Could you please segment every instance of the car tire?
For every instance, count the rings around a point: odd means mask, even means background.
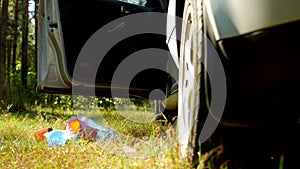
[[[202,55],[204,47],[203,42],[204,38],[203,37],[202,1],[192,0],[186,0],[184,8],[183,17],[180,51],[179,76],[178,115],[177,123],[178,137],[180,148],[181,156],[187,159],[191,164],[198,165],[200,153],[200,143],[199,138],[202,127],[208,113],[208,109],[206,105],[205,78],[204,67]]]

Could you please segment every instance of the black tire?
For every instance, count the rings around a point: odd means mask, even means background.
[[[204,59],[202,55],[204,47],[203,42],[203,26],[202,1],[192,0],[186,0],[184,8],[180,50],[179,77],[178,118],[177,128],[178,126],[178,137],[180,145],[181,156],[188,159],[189,162],[195,165],[198,164],[201,152],[200,151],[200,143],[199,138],[204,119],[206,118],[208,110],[206,104],[205,85],[204,84],[205,78],[204,67],[201,61]]]

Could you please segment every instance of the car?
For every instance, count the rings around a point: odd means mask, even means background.
[[[294,0],[244,0],[150,0],[144,5],[141,0],[136,4],[114,0],[92,0],[85,2],[77,0],[41,0],[39,6],[38,59],[38,80],[37,91],[48,93],[82,94],[113,97],[138,97],[163,100],[164,114],[177,117],[176,122],[181,155],[197,166],[199,155],[208,151],[217,144],[224,144],[225,154],[229,152],[230,159],[239,159],[230,166],[236,169],[237,163],[246,168],[298,168],[297,158],[292,154],[300,149],[298,135],[300,127],[300,116],[297,99],[300,93],[300,78],[299,74],[300,52],[299,47],[300,13],[298,9],[300,1]],[[136,34],[131,34],[130,23],[135,26]],[[164,94],[155,94],[156,89],[162,90]]]

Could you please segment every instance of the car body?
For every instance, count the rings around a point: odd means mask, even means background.
[[[263,2],[258,0],[253,1],[219,0],[203,0],[205,10],[204,21],[206,26],[207,36],[218,52],[223,64],[225,70],[227,83],[227,107],[230,108],[232,103],[235,108],[244,111],[249,111],[249,117],[245,114],[239,112],[231,117],[237,117],[239,122],[243,117],[247,121],[252,118],[258,118],[251,115],[256,112],[260,116],[268,112],[284,111],[288,108],[292,112],[297,109],[296,99],[300,92],[298,71],[299,53],[297,48],[299,36],[298,27],[299,29],[300,12],[298,11],[299,1],[292,0],[288,1],[280,1],[268,0]],[[184,3],[183,1],[170,0],[169,5],[169,15],[175,15],[180,16],[182,12]],[[175,51],[180,45],[170,38],[168,46],[171,50],[173,58],[178,66],[179,51]],[[278,123],[273,121],[274,125],[285,125],[290,123],[282,123],[283,117],[281,113],[267,114],[263,123],[268,123],[268,118],[277,119]],[[181,29],[181,24],[178,28],[175,21],[170,21],[167,30],[172,30],[169,37],[175,36],[180,33],[176,29]],[[299,115],[294,114],[294,124],[297,126]],[[263,112],[257,111],[259,109]]]
[[[54,93],[72,93],[72,89],[81,88],[77,94],[83,94],[91,90],[95,90],[98,96],[111,96],[111,90],[116,89],[111,84],[113,74],[121,62],[132,53],[147,48],[158,48],[170,51],[172,59],[164,59],[159,61],[166,65],[168,71],[180,77],[177,79],[160,70],[152,69],[137,76],[129,88],[131,95],[137,95],[147,98],[153,89],[162,89],[170,100],[171,109],[178,111],[179,140],[182,145],[182,154],[189,156],[194,160],[199,150],[197,142],[201,136],[202,123],[207,122],[209,118],[214,120],[212,128],[205,137],[204,141],[212,135],[217,126],[242,129],[238,134],[227,134],[226,139],[235,143],[243,137],[249,139],[244,135],[245,128],[252,128],[256,131],[249,136],[256,138],[255,134],[261,135],[258,139],[272,141],[278,137],[282,138],[271,148],[276,149],[276,159],[280,160],[279,144],[288,144],[285,138],[298,140],[291,135],[283,134],[285,130],[294,130],[299,131],[300,126],[299,119],[298,97],[300,93],[300,78],[299,74],[300,54],[299,46],[300,32],[300,14],[299,9],[300,1],[296,0],[247,0],[243,1],[239,0],[184,0],[156,1],[154,6],[143,6],[112,0],[92,0],[84,3],[78,0],[42,0],[39,5],[38,82],[37,88],[39,92]],[[77,57],[86,42],[96,31],[110,22],[122,17],[139,12],[143,13],[156,12],[165,13],[172,17],[166,17],[166,24],[162,25],[166,31],[166,36],[155,36],[147,34],[143,36],[136,36],[132,39],[126,40],[112,50],[104,59],[95,77],[91,77],[87,74],[74,78],[73,73]],[[211,107],[213,91],[209,87],[215,84],[213,76],[207,77],[204,70],[220,70],[210,59],[211,54],[218,56],[225,79],[218,84],[219,103],[221,114],[214,114]],[[185,48],[190,44],[206,52],[209,45],[214,51],[202,54],[195,65],[191,52]],[[91,63],[96,62],[96,59],[89,62],[77,63],[82,70],[89,68]],[[195,24],[196,32],[190,33],[189,23]],[[120,84],[116,90],[127,90],[128,86]],[[187,38],[197,36],[195,43],[191,43]],[[197,38],[203,40],[205,45],[198,43]],[[116,27],[112,30],[124,29],[122,27]],[[265,131],[273,134],[268,135],[264,136]],[[192,66],[193,70],[189,70],[188,64]],[[196,68],[203,64],[205,68]],[[188,78],[190,72],[192,80]],[[200,107],[205,104],[207,108]],[[85,18],[91,18],[92,22]],[[203,32],[204,36],[198,32]],[[178,99],[173,98],[178,95]],[[188,121],[183,119],[193,119]],[[88,83],[92,79],[92,83]]]

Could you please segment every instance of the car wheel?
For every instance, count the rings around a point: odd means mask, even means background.
[[[180,150],[182,157],[186,157],[190,163],[198,164],[200,152],[200,143],[199,138],[201,129],[203,125],[203,122],[208,112],[206,104],[205,87],[204,82],[205,78],[204,67],[201,60],[203,60],[202,55],[204,46],[202,42],[204,38],[202,32],[203,28],[202,25],[202,2],[195,0],[187,0],[184,7],[181,39],[180,52],[179,75],[178,115],[177,127],[178,129],[178,140],[180,144]]]

